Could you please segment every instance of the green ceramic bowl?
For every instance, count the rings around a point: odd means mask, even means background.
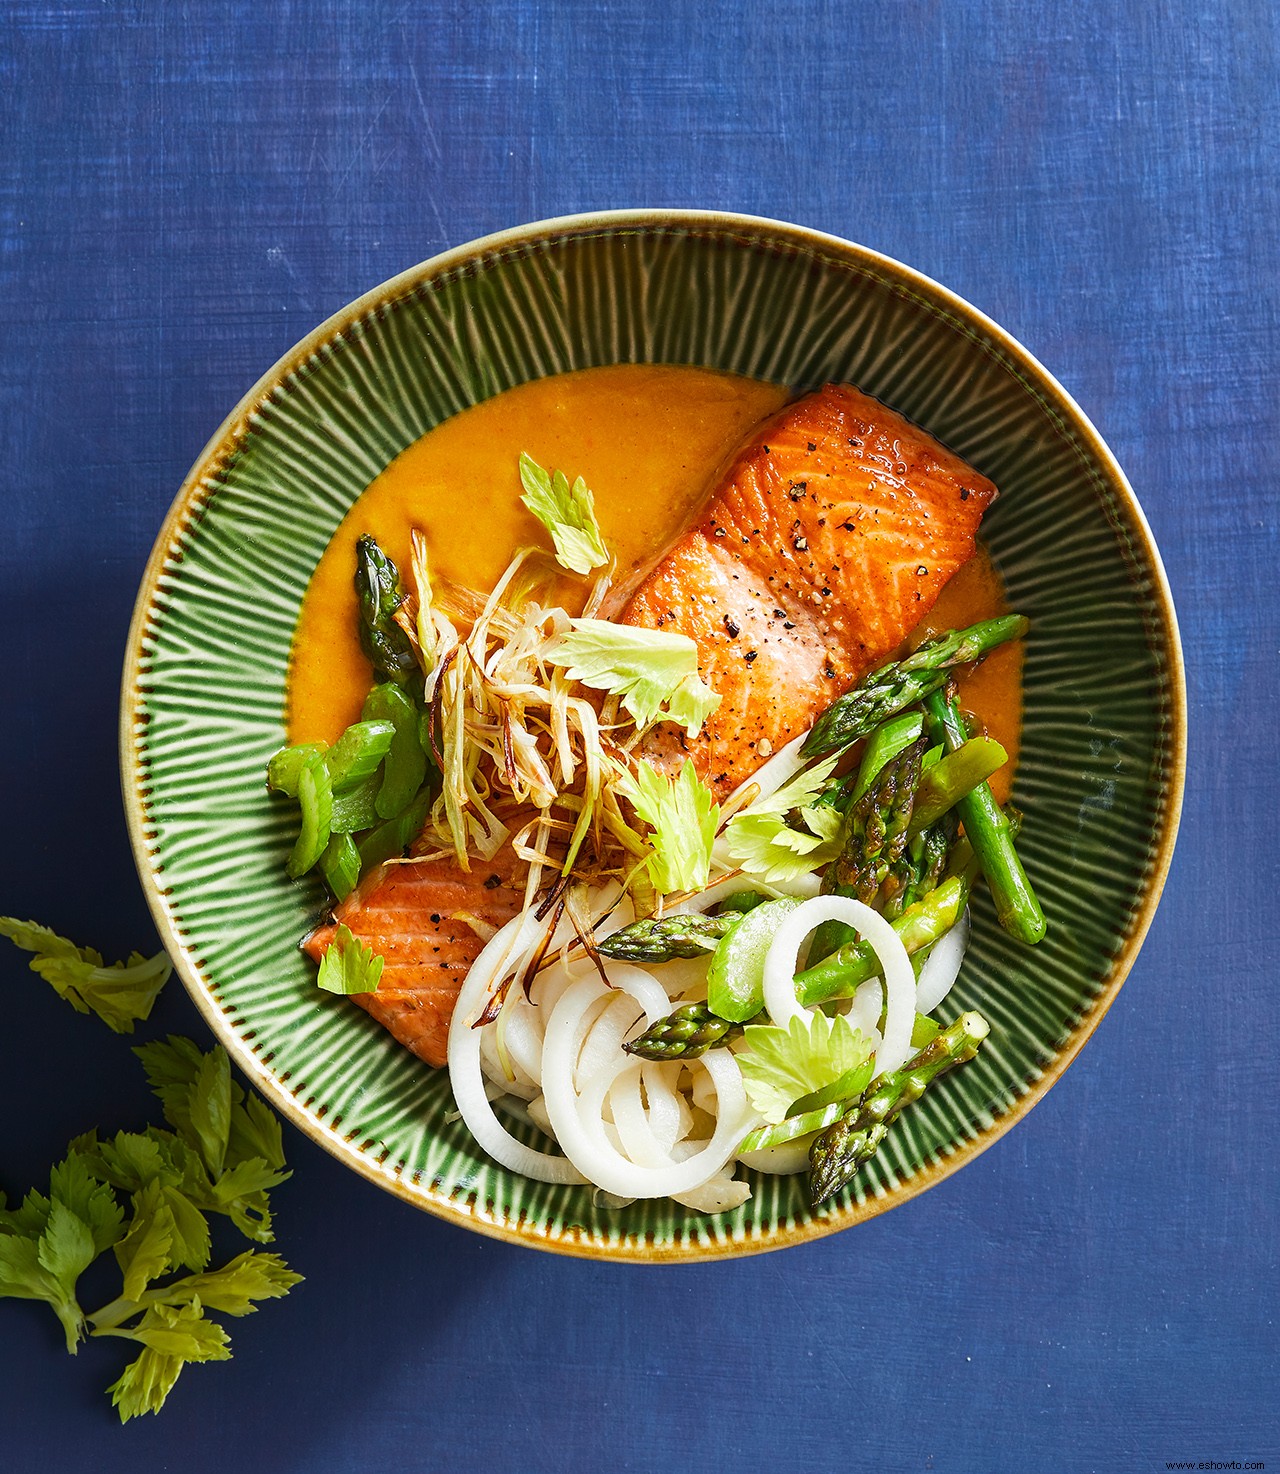
[[[1173,849],[1183,783],[1185,696],[1175,616],[1157,551],[1133,492],[1097,432],[1055,380],[1003,330],[937,284],[876,253],[813,231],[753,218],[695,212],[645,211],[574,217],[515,229],[448,252],[378,287],[316,329],[247,393],[199,457],[163,525],[140,589],[124,672],[121,739],[124,791],[138,867],[159,929],[203,1015],[255,1086],[302,1130],[368,1179],[450,1221],[523,1244],[587,1256],[679,1262],[775,1249],[839,1230],[903,1201],[966,1163],[1023,1116],[1073,1059],[1116,995],[1152,917]],[[311,571],[350,504],[401,450],[448,416],[533,377],[635,360],[700,365],[804,388],[845,379],[892,405],[966,457],[1002,490],[983,528],[1016,608],[1032,618],[1025,673],[1026,730],[1015,800],[1028,814],[1021,848],[1050,920],[1049,937],[1032,952],[999,931],[983,893],[955,1004],[982,1010],[993,1030],[979,1060],[946,1078],[903,1117],[850,1192],[814,1213],[800,1178],[759,1178],[741,1210],[708,1218],[662,1201],[611,1210],[587,1190],[531,1183],[493,1164],[454,1120],[446,1073],[428,1070],[353,1006],[319,992],[296,946],[321,907],[320,885],[285,880],[293,817],[263,789],[263,764],[284,739],[285,674],[296,617]]]

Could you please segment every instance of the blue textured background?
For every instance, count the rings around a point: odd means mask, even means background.
[[[509,224],[586,208],[644,204],[725,207],[772,215],[851,237],[932,274],[996,318],[1058,374],[1109,440],[1147,509],[1180,606],[1189,672],[1192,749],[1182,838],[1161,911],[1129,983],[1080,1061],[1012,1134],[935,1191],[842,1236],[762,1259],[674,1270],[597,1266],[499,1245],[445,1226],[362,1183],[289,1129],[294,1180],[278,1193],[280,1246],[308,1282],[234,1329],[235,1361],[186,1373],[161,1416],[118,1428],[100,1391],[121,1365],[117,1346],[92,1343],[70,1362],[43,1306],[0,1304],[0,1464],[7,1470],[774,1470],[1107,1471],[1161,1469],[1172,1459],[1280,1461],[1277,1413],[1277,654],[1277,178],[1280,20],[1270,0],[891,3],[415,3],[10,3],[0,8],[0,675],[4,837],[0,910],[32,915],[117,955],[151,937],[119,810],[115,740],[117,684],[132,596],[165,508],[204,441],[251,382],[310,327],[369,286],[442,248]],[[149,1098],[123,1042],[68,1009],[7,950],[0,958],[0,1180],[11,1193],[38,1179],[75,1131],[144,1120]],[[206,1037],[176,984],[154,1023]]]

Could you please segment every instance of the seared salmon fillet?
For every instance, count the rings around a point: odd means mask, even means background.
[[[671,769],[691,753],[697,770],[721,799],[749,776],[766,756],[806,730],[826,706],[897,649],[914,626],[927,614],[947,580],[973,553],[978,522],[997,491],[992,483],[905,418],[850,386],[831,385],[790,405],[757,431],[734,458],[694,527],[682,537],[635,592],[620,617],[623,623],[686,634],[698,647],[699,674],[723,699],[695,740],[668,723],[651,733],[644,754]]]
[[[498,928],[518,913],[524,902],[524,883],[512,884],[512,859],[500,856],[503,864],[476,863],[467,875],[450,858],[389,864],[374,873],[335,910],[333,923],[315,930],[303,947],[318,962],[342,923],[385,960],[377,991],[351,997],[428,1065],[439,1066],[446,1062],[448,1026],[463,978],[485,943],[461,918],[464,913]]]

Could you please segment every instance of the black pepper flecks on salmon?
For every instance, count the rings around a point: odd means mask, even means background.
[[[698,646],[699,673],[721,696],[720,706],[695,740],[664,724],[648,738],[644,755],[669,767],[690,753],[700,774],[721,798],[751,774],[766,756],[806,730],[826,706],[897,649],[931,607],[950,576],[973,555],[977,525],[996,492],[994,485],[917,427],[877,401],[848,386],[831,385],[790,405],[756,432],[733,460],[697,521],[638,588],[620,616],[623,623],[684,633]]]

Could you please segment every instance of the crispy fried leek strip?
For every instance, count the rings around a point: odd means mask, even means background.
[[[585,693],[549,655],[572,627],[570,615],[555,601],[563,577],[543,552],[520,549],[487,597],[432,574],[425,538],[415,531],[409,572],[412,591],[395,615],[421,666],[427,710],[427,738],[442,773],[442,786],[430,812],[418,850],[453,855],[465,870],[475,858],[488,861],[507,843],[529,866],[529,902],[558,877],[631,879],[646,895],[636,901],[657,902],[639,876],[649,848],[630,805],[616,791],[643,731],[614,695]],[[610,589],[609,569],[593,579],[583,617],[595,617]]]

